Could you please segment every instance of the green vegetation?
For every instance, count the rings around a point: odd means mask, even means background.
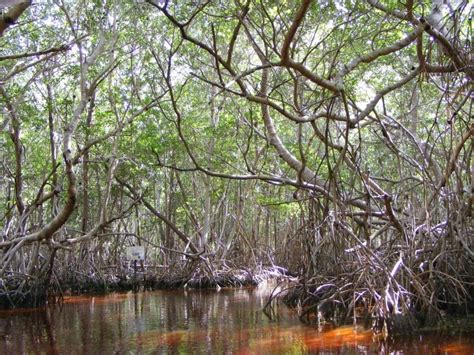
[[[0,21],[0,108],[0,228],[0,296],[4,305],[39,304],[49,296],[96,287],[129,287],[135,279],[125,248],[136,245],[144,245],[146,259],[140,271],[149,287],[185,285],[225,285],[259,281],[260,273],[277,272],[295,276],[293,288],[284,296],[289,304],[303,306],[302,320],[337,316],[347,322],[362,310],[376,328],[397,328],[401,315],[413,326],[434,321],[444,313],[472,313],[474,301],[474,186],[472,100],[472,5],[465,1],[330,1],[218,1],[125,0],[95,1],[43,0],[7,6]]]

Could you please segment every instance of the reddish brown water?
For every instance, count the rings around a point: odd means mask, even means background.
[[[262,312],[268,290],[262,288],[246,289],[223,289],[219,291],[201,290],[182,290],[119,294],[96,297],[68,297],[62,307],[27,310],[0,311],[0,354],[38,353],[59,354],[84,354],[161,353],[192,354],[198,353],[215,354],[304,354],[308,353],[331,354],[474,354],[474,334],[432,335],[419,335],[395,341],[384,341],[372,336],[371,332],[356,331],[351,327],[346,327],[321,331],[302,325],[293,311],[283,306],[278,307],[278,320],[270,321]]]

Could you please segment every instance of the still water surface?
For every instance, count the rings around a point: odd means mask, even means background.
[[[373,337],[370,332],[356,331],[351,327],[322,330],[302,325],[293,311],[281,305],[278,310],[278,319],[271,321],[261,311],[266,303],[269,287],[211,290],[181,290],[114,294],[105,296],[67,297],[63,306],[38,309],[7,311],[0,311],[0,354],[42,353],[53,354],[133,354],[138,353],[169,354],[304,354],[308,353],[325,354],[378,354],[474,354],[474,334],[418,335],[396,341],[384,341]]]

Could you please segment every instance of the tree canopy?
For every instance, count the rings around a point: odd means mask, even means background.
[[[147,259],[164,266],[192,261],[191,272],[199,268],[208,272],[231,265],[278,265],[316,280],[314,285],[337,284],[325,293],[326,299],[345,301],[371,298],[382,316],[389,312],[404,312],[416,303],[425,309],[456,301],[461,305],[473,299],[474,224],[473,219],[474,186],[472,100],[472,5],[465,1],[358,1],[342,0],[320,1],[213,0],[203,1],[92,1],[44,0],[6,3],[0,23],[0,99],[2,110],[0,126],[0,218],[2,229],[0,275],[18,288],[33,283],[76,279],[81,272],[108,277],[103,267],[120,264],[126,245],[146,245]]]

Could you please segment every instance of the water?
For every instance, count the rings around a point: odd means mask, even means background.
[[[268,288],[255,288],[208,290],[181,290],[115,294],[97,297],[67,297],[62,307],[53,307],[37,309],[5,311],[0,311],[0,354],[38,353],[57,354],[200,354],[304,354],[308,353],[331,354],[349,353],[362,354],[384,353],[389,354],[474,354],[474,334],[432,335],[418,335],[394,341],[385,341],[374,336],[369,332],[346,327],[335,329],[326,328],[321,331],[301,324],[293,311],[282,305],[278,307],[278,318],[272,322],[263,314],[262,309],[267,300]]]

